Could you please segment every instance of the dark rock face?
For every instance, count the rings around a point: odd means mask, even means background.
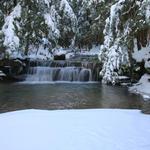
[[[131,77],[133,81],[138,81],[141,77],[143,75],[147,72],[144,66],[145,66],[145,62],[143,61],[141,62],[136,62],[138,63],[135,62],[132,69],[132,73]]]
[[[54,55],[54,60],[66,60],[66,58],[65,54],[61,55]]]
[[[0,61],[0,70],[2,70],[6,75],[7,76],[3,79],[6,80],[4,79],[9,80],[16,80],[15,77],[16,76],[18,76],[24,73],[26,68],[26,64],[22,61],[18,59],[12,60],[4,59]]]

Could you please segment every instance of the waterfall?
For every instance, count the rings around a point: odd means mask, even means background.
[[[27,76],[25,80],[25,81],[30,82],[48,82],[61,81],[74,82],[78,81],[79,82],[87,82],[92,81],[92,73],[91,69],[76,67],[50,67],[39,66],[35,67],[30,67],[28,71]]]
[[[26,63],[26,69],[22,75],[18,77],[20,81],[22,81],[26,83],[40,83],[67,82],[95,82],[100,81],[99,73],[102,65],[99,63],[83,61],[57,61],[53,60],[55,61],[30,61]]]

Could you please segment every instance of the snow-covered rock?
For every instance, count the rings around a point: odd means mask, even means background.
[[[0,77],[3,77],[7,75],[0,70]]]
[[[56,48],[52,50],[53,55],[59,55],[57,56],[64,55],[68,52],[64,49],[65,48],[60,47],[58,48]]]
[[[90,55],[88,56],[97,55],[97,57],[100,51],[100,45],[96,46],[97,45],[92,45],[92,47],[89,51],[82,49],[84,50],[81,49],[80,51],[82,52],[79,54],[84,55]]]
[[[144,97],[143,98],[147,100],[147,99],[150,100],[150,75],[146,74],[142,76],[138,83],[137,83],[131,87],[130,86],[129,90],[134,93],[140,94]]]

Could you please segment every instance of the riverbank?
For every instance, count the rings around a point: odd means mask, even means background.
[[[144,74],[141,78],[138,83],[134,84],[133,86],[129,88],[129,91],[135,93],[142,95],[145,100],[150,100],[150,75],[148,74]]]

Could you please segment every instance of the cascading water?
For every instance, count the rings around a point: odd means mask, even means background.
[[[26,81],[31,82],[45,82],[62,81],[67,81],[71,82],[80,81],[85,82],[92,81],[92,74],[91,69],[82,68],[74,67],[47,67],[40,66],[36,67],[31,67],[28,72],[26,79]]]
[[[99,79],[100,65],[96,63],[76,61],[75,62],[71,61],[53,61],[47,62],[49,61],[43,61],[45,62],[39,61],[41,62],[30,62],[28,66],[27,73],[25,76],[25,82],[32,83],[34,82],[35,83],[60,82],[88,82],[99,81]]]
[[[40,81],[38,82],[43,81],[53,81],[53,73],[55,73],[55,69],[54,69],[47,67],[42,67],[38,66],[40,67],[33,67],[29,68],[29,70],[27,76],[26,81],[38,81],[36,82]]]

